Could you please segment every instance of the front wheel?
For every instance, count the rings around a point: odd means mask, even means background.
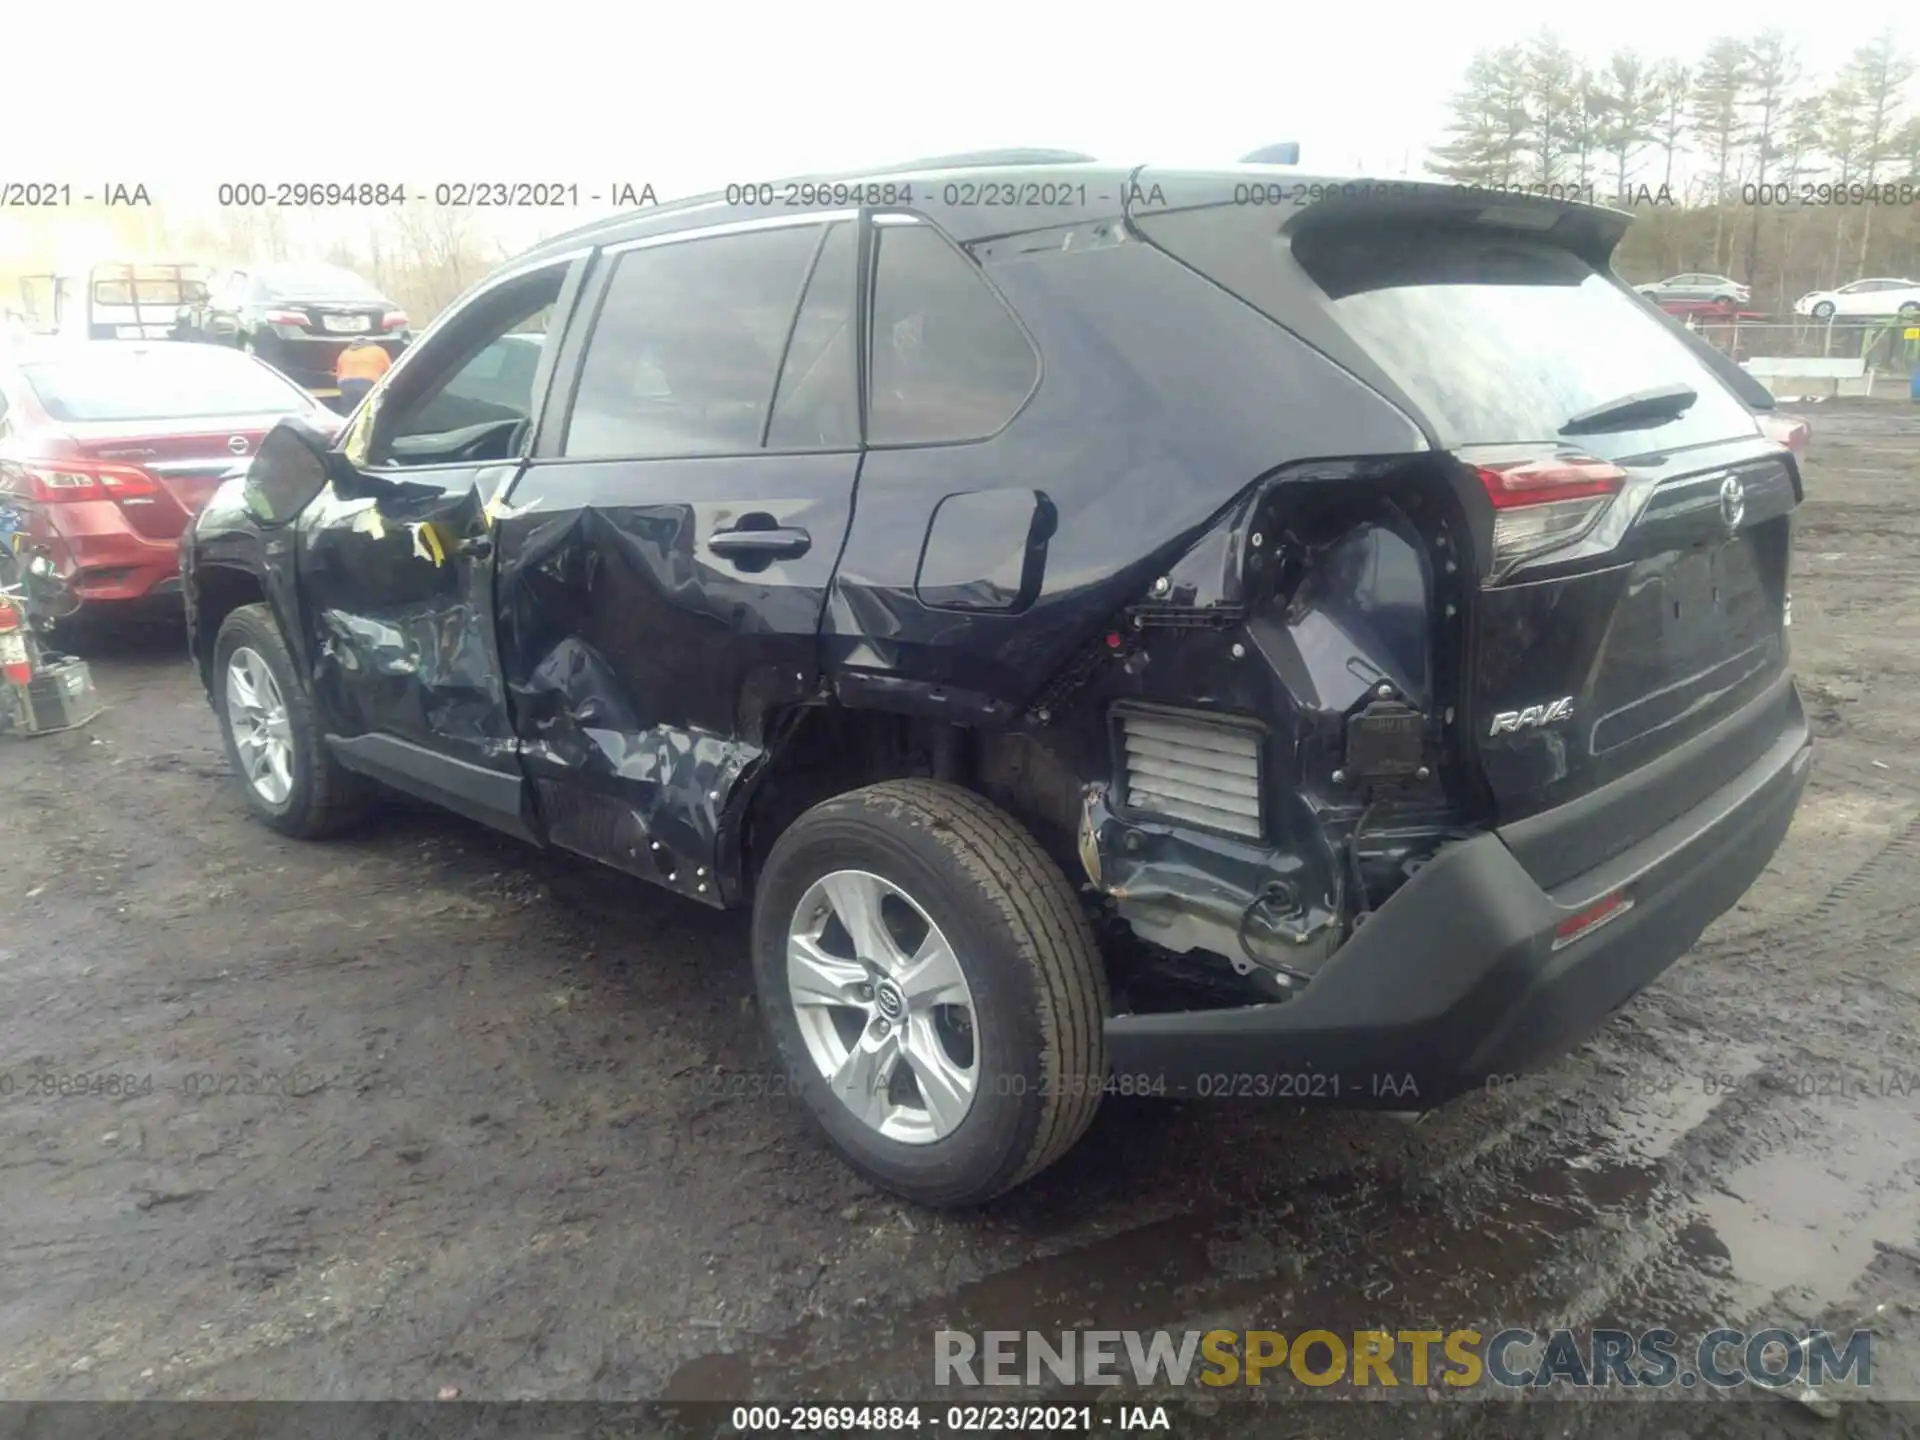
[[[228,756],[250,810],[273,830],[298,838],[321,838],[347,828],[364,817],[369,798],[364,782],[342,768],[325,747],[318,720],[269,607],[253,603],[234,610],[220,627],[214,648],[213,693]]]
[[[844,1159],[879,1186],[922,1204],[948,1206],[978,1204],[1022,1183],[1067,1153],[1091,1122],[1106,1083],[1103,1027],[1109,997],[1104,968],[1089,925],[1064,875],[1029,833],[1005,813],[958,786],[912,779],[882,783],[836,797],[810,809],[774,845],[756,887],[753,939],[757,992],[773,1040],[798,1095]]]
[[[1811,312],[1813,318],[1817,320],[1829,320],[1836,314],[1836,308],[1833,303],[1824,301],[1815,305]]]

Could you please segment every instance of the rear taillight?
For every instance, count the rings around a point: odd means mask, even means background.
[[[73,503],[83,501],[116,500],[156,495],[162,487],[149,472],[134,466],[74,460],[63,460],[40,465],[29,465],[24,468],[32,498],[43,504]]]
[[[1760,415],[1761,429],[1768,438],[1788,449],[1798,457],[1804,458],[1807,453],[1811,435],[1810,423],[1803,419],[1771,412]]]
[[[395,310],[385,313],[381,323],[381,328],[388,331],[406,328],[409,323],[406,312]]]
[[[283,309],[266,310],[263,318],[269,323],[307,328],[309,321],[306,315],[298,311]]]
[[[1619,466],[1587,456],[1560,456],[1475,467],[1475,472],[1495,509],[1492,574],[1499,575],[1524,559],[1564,546],[1584,534],[1619,493],[1628,476]]]

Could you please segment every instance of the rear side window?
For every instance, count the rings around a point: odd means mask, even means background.
[[[184,343],[150,349],[128,347],[115,353],[22,366],[23,377],[51,418],[62,423],[148,420],[294,413],[308,410],[311,402],[290,384],[265,367],[229,351]]]
[[[1005,426],[1024,404],[1038,379],[1038,360],[1018,323],[975,265],[926,224],[887,224],[876,227],[878,250],[875,274],[869,443],[875,445],[950,443],[987,438]]]
[[[1561,441],[1560,428],[1575,415],[1648,389],[1685,384],[1698,397],[1681,417],[1661,423],[1577,436],[1579,448],[1609,459],[1753,434],[1754,418],[1681,341],[1603,275],[1558,246],[1487,230],[1323,229],[1300,235],[1292,253],[1333,304],[1337,321],[1430,417],[1448,445]]]
[[[759,450],[789,334],[821,234],[820,226],[784,227],[640,248],[619,256],[584,357],[563,449],[568,457],[659,458],[750,453]]]

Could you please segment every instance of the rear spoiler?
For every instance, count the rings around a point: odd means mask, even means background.
[[[1610,208],[1518,192],[1501,192],[1446,182],[1278,172],[1270,165],[1243,165],[1209,170],[1173,170],[1144,165],[1134,172],[1124,191],[1126,218],[1132,223],[1185,210],[1230,209],[1246,214],[1250,223],[1270,222],[1275,232],[1288,235],[1354,220],[1403,218],[1458,225],[1480,225],[1520,232],[1574,252],[1597,270],[1608,270],[1614,249],[1633,221],[1630,215]]]

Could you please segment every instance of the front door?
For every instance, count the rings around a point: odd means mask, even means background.
[[[576,308],[593,321],[571,328],[534,455],[497,523],[501,646],[524,759],[549,841],[712,904],[721,904],[732,884],[724,841],[739,783],[768,746],[777,717],[818,690],[818,631],[829,583],[849,523],[860,459],[856,282],[860,234],[853,215],[814,214],[785,222],[661,236],[601,253]]]
[[[550,364],[548,326],[557,335],[574,268],[561,262],[502,277],[436,325],[363,405],[337,448],[335,480],[301,516],[296,566],[316,693],[330,732],[328,741],[345,766],[529,839],[536,835],[503,685],[494,626],[494,523],[500,504],[524,465]],[[547,363],[517,368],[518,391],[500,385],[502,347],[545,355]]]

